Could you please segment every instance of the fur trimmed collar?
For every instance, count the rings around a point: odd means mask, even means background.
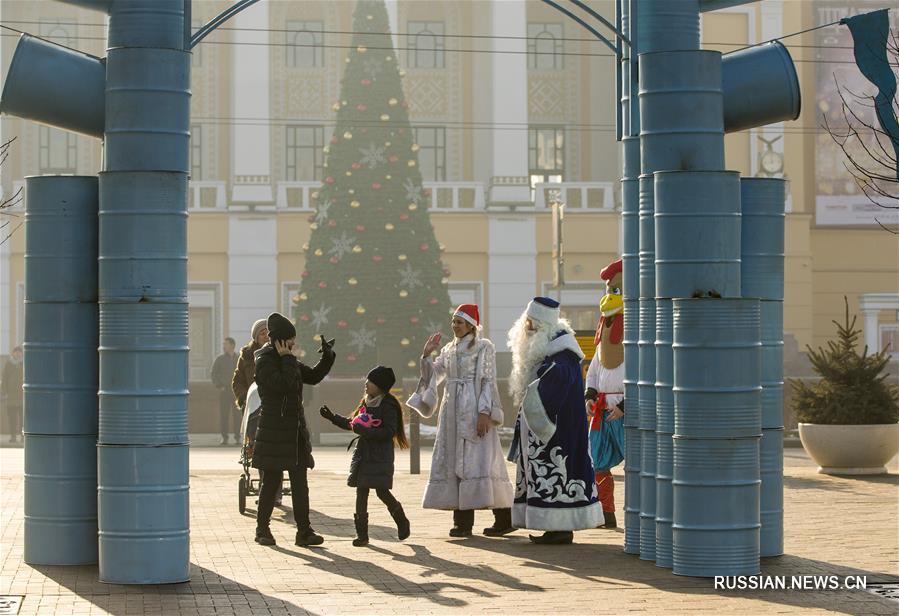
[[[573,333],[569,331],[562,330],[551,340],[546,349],[546,356],[551,356],[563,351],[568,350],[574,353],[579,359],[583,360],[585,356]]]

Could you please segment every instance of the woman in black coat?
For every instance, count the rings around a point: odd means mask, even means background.
[[[266,546],[275,544],[269,525],[276,495],[285,469],[289,475],[294,516],[297,524],[296,546],[320,545],[324,540],[310,526],[307,470],[314,467],[309,434],[304,414],[302,394],[304,384],[316,385],[328,374],[334,362],[333,341],[327,342],[321,337],[321,359],[316,366],[311,368],[298,361],[291,351],[295,343],[296,330],[291,322],[279,313],[273,313],[267,319],[270,341],[255,353],[255,378],[262,403],[262,407],[256,435],[252,466],[263,471],[257,513],[256,542]]]
[[[365,385],[365,395],[353,415],[349,417],[334,414],[327,406],[322,406],[320,412],[323,417],[344,430],[351,430],[357,434],[347,484],[357,490],[354,520],[357,535],[352,544],[357,547],[366,545],[369,541],[367,504],[370,489],[375,489],[378,497],[387,507],[397,526],[399,539],[403,540],[409,536],[410,526],[401,505],[391,493],[394,469],[394,442],[402,448],[408,448],[408,443],[404,432],[400,402],[389,392],[396,380],[392,369],[382,366],[378,366],[369,372]]]

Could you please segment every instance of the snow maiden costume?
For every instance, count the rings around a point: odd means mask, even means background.
[[[513,369],[510,378],[510,391],[516,403],[520,405],[510,457],[517,460],[517,476],[512,516],[515,527],[549,531],[540,536],[530,538],[536,543],[572,543],[574,530],[595,528],[604,522],[598,498],[590,455],[582,394],[584,387],[580,362],[584,356],[568,323],[560,318],[559,303],[549,298],[538,297],[533,299],[509,333],[509,344],[513,353]]]
[[[421,358],[421,378],[417,389],[406,404],[426,418],[432,416],[437,406],[437,387],[441,381],[446,384],[439,408],[439,416],[430,474],[423,499],[423,508],[453,510],[455,526],[450,536],[467,536],[471,534],[475,509],[494,509],[495,524],[484,531],[486,535],[502,535],[512,530],[510,508],[512,504],[513,492],[496,428],[504,422],[496,380],[495,351],[493,343],[480,335],[478,308],[475,304],[463,304],[453,314],[474,326],[474,331],[445,345],[434,360],[429,356]],[[483,437],[478,436],[477,425],[479,414],[489,415],[492,427]]]
[[[613,528],[617,526],[614,502],[614,481],[610,469],[621,463],[624,457],[624,433],[621,417],[610,419],[611,409],[616,406],[624,411],[623,396],[624,364],[623,337],[622,263],[620,258],[602,270],[600,276],[606,283],[606,293],[600,301],[601,316],[595,335],[596,352],[592,359],[587,373],[585,399],[592,414],[589,437],[597,487],[605,519],[604,528]]]

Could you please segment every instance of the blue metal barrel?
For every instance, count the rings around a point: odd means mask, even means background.
[[[730,171],[696,172],[684,171],[656,172],[655,181],[656,296],[661,297],[691,297],[698,293],[713,293],[726,298],[741,297],[740,248],[741,225],[739,173]]]
[[[26,274],[25,293],[27,301],[44,302],[80,302],[97,303],[97,263],[98,239],[97,222],[98,200],[98,180],[96,176],[28,176],[26,180],[26,195],[25,234],[26,244],[25,267]]]
[[[641,490],[640,469],[642,440],[641,431],[634,427],[625,427],[625,508],[625,529],[624,552],[631,554],[640,554],[641,525],[640,516],[640,504]],[[625,418],[629,414],[625,411]]]
[[[674,454],[672,551],[674,574],[707,577],[726,575],[754,575],[759,573],[760,503],[759,436],[740,438],[691,438],[674,434]]]
[[[180,50],[184,48],[185,40],[184,17],[184,0],[129,0],[125,2],[111,2],[109,17],[110,23],[108,39],[109,48],[119,47],[158,48]]]
[[[97,302],[97,235],[98,179],[92,176],[34,176],[26,178],[24,389],[25,475],[25,561],[31,564],[88,564],[97,562],[96,537],[97,527],[95,447],[98,423]]]
[[[728,438],[757,436],[761,433],[760,384],[760,308],[758,299],[703,299],[673,299],[673,337],[675,424],[675,434],[683,436]]]
[[[760,300],[761,326],[761,374],[762,428],[784,428],[783,406],[784,392],[783,357],[783,302],[776,300]]]
[[[187,236],[187,214],[186,207],[188,179],[186,174],[174,172],[102,172],[100,188],[100,264],[99,269],[100,301],[124,299],[144,301],[154,298],[166,298],[181,301],[186,300],[187,268],[186,240]]]
[[[107,64],[105,153],[106,171],[178,171],[186,174],[189,170],[190,53],[182,51],[147,48],[111,48],[108,53]],[[110,42],[114,38],[110,27]]]
[[[638,211],[639,227],[639,248],[638,252],[639,264],[639,298],[655,298],[655,240],[654,217],[654,178],[652,174],[644,174],[639,177],[639,207]],[[654,337],[654,325],[650,338]]]
[[[724,168],[723,115],[721,85],[721,56],[717,51],[671,51],[640,54],[639,95],[641,122],[641,169],[643,173],[667,170],[720,170]]]
[[[149,302],[141,303],[120,303],[106,302],[100,317],[100,368],[101,372],[99,442],[105,445],[163,445],[188,443],[186,374],[188,367],[188,321],[186,304]]]
[[[727,132],[733,132],[798,118],[801,110],[801,95],[798,78],[794,63],[786,47],[777,40],[766,44],[737,51],[724,55],[722,61],[722,86],[724,98],[724,124]]]
[[[641,436],[640,498],[640,560],[656,560],[656,477],[657,451],[656,433],[652,430],[640,430]]]
[[[45,302],[26,300],[25,307],[26,316],[24,346],[27,359],[24,366],[24,433],[51,435],[92,435],[95,441],[98,428],[98,403],[97,392],[99,379],[97,322],[99,316],[97,303],[81,303]]]
[[[42,435],[25,433],[24,441],[24,561],[32,565],[71,565],[94,564],[98,559],[97,536],[97,471],[95,435]]]
[[[20,38],[9,66],[0,102],[0,113],[7,114],[96,137],[103,137],[104,124],[106,67],[101,59],[24,33]]]
[[[639,225],[638,202],[638,179],[623,178],[621,182],[622,186],[622,247],[623,287],[622,292],[625,300],[639,297]]]
[[[783,496],[783,428],[767,428],[762,430],[760,445],[760,471],[761,475],[760,520],[761,524],[760,539],[760,557],[767,557],[783,555],[783,517],[784,513]]]
[[[99,509],[99,549],[100,581],[107,583],[132,584],[154,584],[183,582],[189,579],[188,445],[153,447],[98,445],[97,462],[100,480],[97,494]]]
[[[641,53],[699,49],[700,44],[699,19],[699,0],[652,0],[654,1],[637,3],[637,27],[643,44],[640,49]]]
[[[784,270],[785,180],[776,178],[741,178],[741,274],[742,296],[773,300],[784,300]]]
[[[672,567],[671,540],[671,526],[673,519],[672,489],[673,467],[674,402],[673,387],[673,304],[671,299],[656,299],[656,306],[656,428],[657,450],[656,485],[656,565],[663,567]]]

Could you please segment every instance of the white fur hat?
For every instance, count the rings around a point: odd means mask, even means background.
[[[549,323],[556,323],[560,318],[560,303],[548,297],[536,297],[529,302],[526,311],[527,316],[531,319]]]

